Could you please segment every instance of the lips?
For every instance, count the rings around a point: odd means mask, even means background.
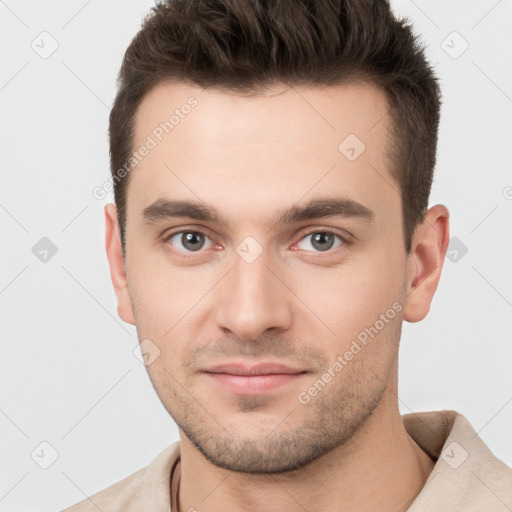
[[[244,363],[225,363],[211,367],[203,371],[208,378],[224,389],[234,394],[251,395],[258,395],[267,393],[292,382],[300,378],[308,372],[300,369],[291,367],[283,364],[272,362],[263,362],[255,365],[251,365]]]
[[[296,374],[304,372],[302,370],[278,363],[268,362],[270,363],[259,363],[255,365],[251,365],[240,363],[228,363],[217,365],[206,370],[203,370],[209,373],[221,373],[233,375],[241,375],[245,376],[252,375],[288,374]]]

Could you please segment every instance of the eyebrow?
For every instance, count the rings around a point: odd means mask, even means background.
[[[303,205],[295,205],[286,210],[279,211],[272,221],[272,226],[293,224],[303,221],[329,217],[351,218],[360,219],[369,223],[376,217],[373,211],[360,203],[348,198],[334,198],[330,197],[314,199]],[[223,225],[230,229],[230,222],[218,212],[215,207],[206,203],[188,200],[173,200],[161,198],[142,210],[142,217],[147,225],[177,217],[183,217]]]

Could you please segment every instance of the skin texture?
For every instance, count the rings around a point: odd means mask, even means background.
[[[426,317],[439,280],[449,238],[448,211],[443,205],[432,206],[415,232],[411,254],[405,254],[399,186],[390,175],[387,105],[385,95],[369,83],[323,88],[288,88],[281,86],[250,96],[200,88],[180,83],[158,85],[144,99],[136,115],[134,148],[140,147],[156,127],[192,96],[198,105],[148,153],[130,174],[127,200],[126,259],[122,256],[115,204],[105,205],[106,248],[121,319],[136,326],[140,341],[149,339],[161,353],[146,369],[159,398],[180,428],[181,448],[179,510],[218,511],[293,511],[404,510],[421,489],[434,464],[405,431],[398,407],[398,352],[402,321],[417,322]],[[201,370],[232,360],[280,362],[306,372],[297,378],[266,393],[251,395],[228,391]],[[306,220],[289,225],[275,224],[277,213],[315,198],[349,198],[374,211],[373,219],[333,217]],[[141,214],[145,208],[162,198],[200,201],[214,206],[229,225],[181,217],[164,219],[148,224]],[[364,331],[395,305],[395,313],[341,369],[333,372],[332,367]],[[337,147],[351,133],[365,143],[365,150],[352,162]],[[255,240],[263,252],[250,264],[236,251],[248,236]],[[204,247],[197,251],[186,250],[179,230],[205,233]],[[332,379],[305,404],[297,398],[330,369]],[[327,229],[335,232],[333,247],[324,251],[312,242],[317,232]]]

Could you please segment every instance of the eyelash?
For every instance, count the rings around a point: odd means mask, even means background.
[[[340,239],[342,243],[326,251],[314,251],[314,254],[323,255],[321,254],[331,255],[338,249],[341,247],[350,245],[350,241],[336,232],[328,229],[317,229],[304,234],[295,245],[299,243],[306,238],[312,235],[322,233],[320,234],[331,235]],[[168,243],[171,238],[177,235],[186,233],[201,234],[208,238],[210,238],[206,233],[200,230],[190,229],[181,230],[173,232],[165,236],[164,242]],[[204,252],[203,248],[198,251],[183,251],[174,249],[174,251],[181,255],[185,254],[187,255],[182,257],[194,257],[194,255]]]

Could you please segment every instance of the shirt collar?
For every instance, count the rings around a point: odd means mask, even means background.
[[[492,453],[462,414],[452,410],[444,410],[406,414],[402,416],[405,429],[414,440],[436,463],[424,486],[406,512],[423,512],[427,511],[450,512],[454,510],[481,511],[483,503],[494,511],[510,511],[509,506],[512,470],[496,457]],[[170,493],[171,475],[180,456],[180,442],[176,441],[161,452],[146,469],[143,479],[141,493],[144,512],[171,512]]]

